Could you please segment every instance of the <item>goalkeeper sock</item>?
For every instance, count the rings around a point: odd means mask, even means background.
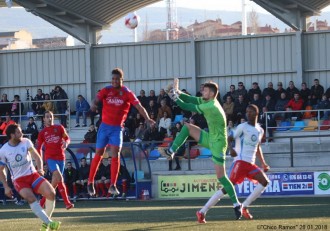
[[[185,125],[184,125],[179,133],[176,137],[170,149],[171,151],[175,152],[184,144],[187,139],[189,135],[189,130],[187,126]]]
[[[218,179],[219,181],[223,186],[228,195],[233,203],[234,204],[239,204],[238,198],[237,198],[235,189],[233,185],[226,175]]]

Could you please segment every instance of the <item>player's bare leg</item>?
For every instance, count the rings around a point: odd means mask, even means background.
[[[29,204],[31,209],[36,216],[44,222],[42,223],[44,223],[42,228],[47,228],[44,230],[47,230],[49,226],[50,227],[54,228],[51,230],[57,230],[60,226],[61,223],[57,221],[52,221],[49,216],[47,216],[46,212],[43,210],[37,201],[37,199],[34,194],[31,188],[23,188],[19,193]],[[52,188],[49,183],[48,189],[50,193],[48,196],[50,198],[52,197],[54,201],[55,199],[55,192],[53,188]],[[43,184],[45,183],[44,181]]]
[[[253,179],[257,180],[259,183],[254,189],[253,191],[246,199],[242,204],[242,215],[247,219],[253,219],[253,217],[250,213],[248,209],[248,206],[259,197],[263,193],[267,186],[269,182],[269,180],[265,173],[262,171],[261,171],[254,176]]]

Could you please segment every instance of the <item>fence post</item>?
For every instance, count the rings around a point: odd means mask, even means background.
[[[188,170],[191,171],[191,167],[190,154],[190,141],[186,143],[188,143],[188,145],[186,147],[186,152],[188,152]]]
[[[290,153],[291,163],[291,167],[294,167],[293,152],[293,139],[294,138],[290,137]]]

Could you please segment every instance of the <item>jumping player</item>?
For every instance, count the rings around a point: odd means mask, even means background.
[[[71,203],[68,197],[66,187],[64,182],[63,175],[65,163],[65,150],[68,146],[70,142],[70,139],[66,131],[62,125],[54,125],[54,116],[52,112],[46,111],[43,117],[45,128],[39,133],[37,141],[37,149],[40,154],[42,154],[42,147],[44,146],[45,151],[44,154],[44,158],[52,175],[52,181],[51,183],[54,188],[54,190],[57,186],[59,191],[67,209],[71,209],[75,205]],[[43,207],[46,198],[42,198],[39,204]]]
[[[222,108],[217,99],[218,91],[218,87],[216,83],[210,82],[204,84],[203,93],[202,97],[195,97],[182,93],[179,89],[178,79],[175,79],[171,96],[178,106],[184,110],[195,112],[197,112],[204,115],[209,128],[209,132],[202,130],[193,124],[185,123],[180,132],[173,142],[172,146],[168,149],[159,150],[172,158],[179,148],[186,140],[190,136],[202,146],[211,150],[216,174],[218,180],[223,186],[228,193],[230,198],[233,202],[236,219],[241,219],[241,206],[236,195],[235,189],[225,173],[225,155],[227,147],[226,116]]]
[[[109,190],[108,192],[113,195],[118,195],[119,193],[116,185],[120,166],[120,157],[119,155],[122,147],[123,137],[122,127],[132,104],[145,119],[147,123],[153,124],[156,122],[150,119],[146,111],[132,91],[123,85],[124,74],[122,70],[117,68],[112,71],[112,80],[111,85],[106,87],[99,91],[91,106],[91,110],[95,111],[99,102],[103,102],[102,122],[98,130],[96,146],[96,154],[91,164],[87,188],[90,195],[95,195],[94,180],[96,173],[107,145],[110,145],[111,157],[111,178]]]
[[[253,191],[242,204],[242,215],[247,219],[253,219],[253,217],[248,210],[248,206],[261,195],[268,185],[269,180],[265,173],[271,168],[266,163],[260,146],[264,131],[257,122],[259,111],[258,107],[252,104],[247,106],[246,112],[247,122],[240,124],[236,129],[233,135],[228,136],[228,142],[231,143],[235,138],[235,150],[230,144],[229,147],[231,156],[235,157],[230,173],[230,179],[233,184],[239,184],[243,182],[245,177],[253,182],[258,184]],[[226,193],[226,189],[220,189],[213,195],[201,210],[196,212],[198,223],[206,223],[205,218],[207,211],[219,201]],[[258,156],[264,170],[263,172],[255,163],[256,156]]]
[[[58,230],[60,226],[60,222],[51,220],[51,216],[55,207],[55,190],[48,181],[41,176],[44,174],[42,160],[40,156],[29,139],[23,137],[21,129],[18,125],[14,124],[15,125],[9,125],[6,131],[6,135],[9,140],[0,150],[0,180],[4,187],[6,195],[11,198],[13,195],[12,189],[8,186],[5,173],[5,166],[7,165],[9,170],[10,170],[14,186],[17,191],[29,204],[31,209],[35,215],[43,221],[41,231],[45,231],[49,228],[52,230]],[[46,207],[44,211],[37,201],[35,193],[44,195],[46,199]],[[32,159],[34,159],[37,166],[38,172],[33,164]]]

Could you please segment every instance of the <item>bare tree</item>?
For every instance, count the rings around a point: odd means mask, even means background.
[[[259,32],[259,16],[257,12],[252,8],[252,10],[253,11],[249,12],[248,17],[248,26],[250,29],[249,33],[253,34],[251,33],[258,34]]]

